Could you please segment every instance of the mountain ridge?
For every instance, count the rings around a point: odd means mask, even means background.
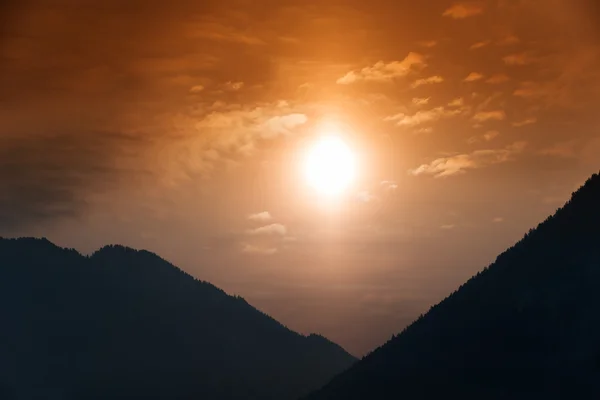
[[[532,394],[542,394],[550,398],[561,398],[567,391],[571,396],[579,391],[584,394],[600,392],[600,345],[594,335],[600,334],[600,296],[596,294],[600,281],[600,174],[594,174],[558,211],[524,235],[523,239],[499,255],[494,262],[466,282],[397,335],[307,398],[311,400],[406,397],[427,399],[447,395],[457,395],[463,398],[525,398]]]
[[[324,384],[336,373],[351,365],[356,360],[336,344],[324,338],[315,340],[315,335],[303,335],[291,330],[238,296],[231,296],[216,286],[196,278],[151,252],[115,245],[105,246],[88,256],[55,245],[45,238],[0,239],[0,302],[11,307],[0,307],[0,321],[11,328],[0,333],[0,388],[6,392],[2,399],[41,397],[52,399],[136,398],[177,399],[207,398],[224,399],[294,399]]]

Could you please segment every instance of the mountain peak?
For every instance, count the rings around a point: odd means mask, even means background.
[[[526,234],[523,239],[499,256],[494,263],[472,278],[396,336],[311,396],[310,400],[411,398],[432,399],[447,396],[461,398],[564,398],[568,397],[591,398],[600,393],[600,313],[600,220],[600,175],[594,174],[557,212]]]

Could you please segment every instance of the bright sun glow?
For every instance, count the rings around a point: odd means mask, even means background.
[[[355,158],[353,153],[349,147],[339,136],[331,135],[327,135],[319,138],[317,141],[309,150],[305,166],[305,172],[308,183],[320,194],[330,196],[338,195],[348,188],[354,179],[355,175]]]

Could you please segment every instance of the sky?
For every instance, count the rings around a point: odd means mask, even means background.
[[[597,107],[600,95],[600,7],[595,0],[494,0],[469,2],[386,0],[357,1],[297,0],[173,0],[0,0],[0,236],[45,236],[57,244],[88,254],[106,244],[116,243],[153,251],[186,271],[248,301],[292,329],[304,333],[319,332],[359,356],[377,347],[459,286],[564,203],[589,176],[600,169],[600,134]],[[312,190],[303,175],[303,156],[317,137],[332,130],[341,135],[356,157],[356,177],[344,195],[326,201]]]

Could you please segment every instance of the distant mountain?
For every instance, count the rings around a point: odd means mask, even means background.
[[[322,337],[314,335],[306,337],[294,332],[252,307],[243,298],[230,296],[212,285],[195,279],[152,253],[116,246],[105,247],[86,258],[74,250],[60,248],[45,239],[0,239],[0,399],[90,400],[95,399],[295,399],[323,385],[336,374],[350,366],[356,360],[341,348]]]
[[[517,244],[499,256],[493,264],[467,282],[398,335],[333,380],[321,390],[309,396],[309,400],[396,399],[593,399],[600,398],[600,175],[594,175],[561,210],[530,232]]]

